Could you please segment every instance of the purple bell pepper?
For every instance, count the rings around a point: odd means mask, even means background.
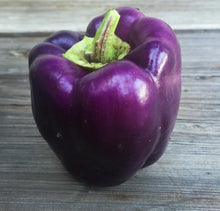
[[[152,164],[160,158],[166,147],[177,117],[181,91],[181,61],[180,46],[173,30],[165,23],[158,19],[144,16],[141,12],[136,9],[128,7],[122,7],[115,10],[110,10],[104,15],[94,18],[88,25],[85,36],[77,32],[67,31],[61,31],[51,35],[48,39],[34,47],[30,52],[29,59],[32,111],[38,128],[41,134],[66,167],[76,178],[88,184],[106,186],[117,185],[125,181],[135,174],[139,169]]]

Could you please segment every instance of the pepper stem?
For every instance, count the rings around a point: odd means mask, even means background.
[[[117,55],[117,49],[114,47],[113,42],[114,44],[115,31],[120,18],[120,16],[116,10],[109,10],[106,14],[101,24],[96,33],[91,46],[89,46],[89,47],[85,53],[85,55],[90,61],[97,62],[105,63],[114,60]]]
[[[123,41],[115,35],[115,31],[119,21],[120,16],[116,10],[109,10],[106,14],[101,24],[96,33],[94,39],[86,36],[80,41],[74,45],[64,54],[62,56],[66,58],[76,64],[80,66],[84,67],[88,69],[97,69],[113,61],[121,59],[129,52],[130,48],[129,44]]]

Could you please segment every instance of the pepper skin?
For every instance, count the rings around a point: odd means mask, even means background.
[[[130,178],[141,168],[151,165],[161,157],[166,147],[177,117],[181,91],[181,61],[180,46],[173,30],[164,22],[155,18],[146,17],[139,11],[133,8],[123,7],[116,9],[121,16],[115,32],[117,36],[130,45],[130,50],[123,59],[110,62],[106,65],[91,72],[86,68],[82,67],[61,56],[75,44],[81,41],[83,37],[79,32],[61,31],[51,35],[48,39],[34,47],[30,52],[29,59],[32,111],[38,128],[41,134],[70,172],[78,179],[88,184],[105,186],[118,185]],[[103,15],[93,19],[89,24],[85,34],[89,37],[94,37],[103,19]]]

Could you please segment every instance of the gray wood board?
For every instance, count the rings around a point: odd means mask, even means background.
[[[220,206],[220,89],[220,31],[192,31],[180,32],[176,31],[182,48],[183,65],[182,76],[182,93],[180,109],[176,125],[167,149],[163,157],[155,164],[138,172],[135,176],[125,183],[119,186],[107,188],[86,187],[71,177],[39,134],[32,116],[30,104],[30,94],[28,76],[27,56],[30,49],[46,37],[0,37],[1,46],[0,51],[0,179],[0,210],[113,210],[215,210],[219,210]]]
[[[86,1],[76,0],[73,1],[69,0],[62,1],[54,0],[47,1],[43,0],[18,0],[16,1],[0,0],[0,33],[13,33],[36,32],[47,32],[56,31],[61,29],[65,29],[81,31],[85,31],[86,28],[90,20],[94,17],[105,12],[111,8],[116,8],[120,6],[129,6],[142,9],[140,10],[148,16],[156,17],[162,19],[172,26],[175,29],[183,30],[194,29],[220,29],[220,0],[214,0],[209,1],[205,0],[183,0],[151,1],[142,0],[136,1],[131,0],[123,1],[113,0],[109,1],[99,0],[84,0]]]

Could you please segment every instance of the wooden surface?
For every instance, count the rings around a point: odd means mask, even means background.
[[[62,0],[64,1],[56,0],[47,1],[43,0],[0,0],[0,31],[3,33],[11,32],[9,33],[37,32],[48,32],[60,30],[61,28],[66,29],[71,29],[80,31],[84,31],[88,23],[91,19],[93,17],[103,13],[110,8],[113,8],[125,5],[138,8],[147,15],[159,18],[161,18],[177,30],[200,29],[220,29],[220,5],[219,0],[156,0],[152,1],[148,0],[113,0],[109,1],[99,0],[76,0],[72,1]]]
[[[220,210],[220,11],[220,0],[206,1],[178,1],[174,0],[162,1],[65,1],[28,1],[16,0],[6,1],[0,0],[0,210],[95,210],[184,210]],[[119,186],[108,188],[98,188],[85,186],[71,177],[39,134],[33,119],[31,111],[27,59],[29,50],[36,44],[43,40],[49,33],[59,29],[85,30],[86,24],[90,18],[112,7],[117,7],[123,5],[128,5],[140,8],[146,14],[164,19],[174,27],[181,45],[183,62],[182,75],[182,95],[179,113],[175,128],[165,154],[156,164],[140,171],[127,182]]]

